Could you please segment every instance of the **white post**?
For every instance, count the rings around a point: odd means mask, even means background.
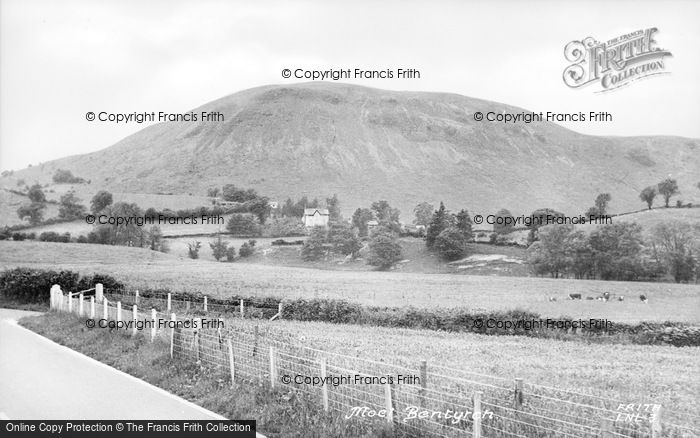
[[[323,403],[324,411],[328,412],[329,410],[328,390],[328,386],[325,380],[327,373],[327,358],[322,358],[320,362],[321,372],[321,377],[325,383],[322,386],[322,399]]]
[[[170,354],[171,358],[173,358],[174,348],[174,338],[175,324],[173,324],[173,326],[171,330],[171,337]],[[171,321],[176,321],[176,314],[172,312],[171,317]]]
[[[135,304],[139,305],[138,304],[139,298],[139,292],[137,289],[135,292]]]
[[[242,298],[240,301],[240,314],[243,319],[244,316],[244,302]]]
[[[92,296],[90,298],[90,318],[93,319],[95,318],[96,311],[95,302],[95,298],[96,297]]]
[[[122,308],[120,300],[118,303],[117,301],[117,316],[116,320],[118,321],[122,321]]]
[[[156,334],[156,319],[157,317],[156,310],[152,308],[151,315],[152,320],[151,335],[151,342],[153,342],[155,338]]]
[[[271,387],[275,388],[276,377],[276,373],[275,354],[274,347],[270,346],[269,354],[270,356],[270,377]]]
[[[385,387],[385,402],[386,418],[388,423],[393,424],[393,411],[392,394],[392,390],[391,386],[388,382],[384,385]]]
[[[282,319],[283,311],[283,305],[281,301],[278,305],[278,319]]]
[[[108,320],[109,318],[109,307],[108,309],[109,304],[107,299],[103,299],[103,304],[102,302],[103,310],[103,319]]]
[[[102,303],[104,298],[103,287],[102,283],[97,283],[95,286],[96,299],[98,303]]]
[[[68,313],[72,313],[72,299],[71,294],[72,293],[68,292]]]
[[[204,305],[203,309],[205,313],[206,312],[208,311],[208,300],[207,296],[204,296]]]
[[[83,317],[84,305],[84,294],[81,292],[79,295],[79,316]]]
[[[136,335],[137,333],[137,325],[138,313],[137,306],[138,305],[134,304],[132,309],[133,323],[132,335]]]
[[[660,420],[662,409],[659,404],[657,411],[653,413],[652,423],[651,421],[652,438],[661,438],[663,430],[662,429],[662,425]]]
[[[231,383],[233,387],[234,385],[235,379],[234,358],[233,352],[232,343],[230,339],[228,339],[227,342],[230,367]]]
[[[474,395],[473,426],[473,438],[481,438],[481,424],[482,416],[481,405],[482,391],[475,391]]]
[[[168,293],[167,298],[167,313],[171,313],[172,308],[171,305],[171,293]]]

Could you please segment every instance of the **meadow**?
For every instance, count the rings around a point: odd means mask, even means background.
[[[523,277],[482,276],[369,271],[365,272],[328,270],[260,265],[240,262],[228,263],[198,260],[136,248],[83,244],[70,244],[28,241],[21,242],[1,241],[0,246],[0,269],[23,267],[43,269],[69,269],[83,274],[100,273],[112,275],[133,289],[167,288],[173,291],[199,292],[214,297],[225,297],[235,294],[247,296],[270,296],[278,298],[337,298],[372,306],[446,308],[459,307],[488,310],[525,309],[551,317],[568,316],[574,318],[601,318],[619,322],[660,321],[700,322],[700,286],[665,283],[621,282]],[[567,300],[569,293],[580,293],[583,297],[600,295],[605,292],[626,297],[625,301]],[[648,303],[643,303],[637,298],[641,294],[647,295]]]

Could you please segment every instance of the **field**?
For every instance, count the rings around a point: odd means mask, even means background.
[[[668,321],[700,322],[700,286],[663,283],[644,283],[536,278],[378,272],[333,271],[239,263],[219,263],[154,252],[146,249],[83,244],[69,244],[27,241],[23,242],[2,241],[0,245],[0,269],[22,266],[45,269],[69,269],[85,274],[98,272],[112,275],[125,282],[132,288],[168,288],[174,291],[200,292],[212,296],[225,297],[234,293],[254,296],[274,296],[279,298],[314,297],[337,298],[374,306],[461,307],[476,309],[502,309],[523,308],[551,317],[568,316],[575,318],[604,318],[619,322]],[[606,292],[616,296],[625,295],[625,302],[577,301],[565,300],[569,293],[579,293],[584,296],[595,296]],[[646,305],[637,298],[640,293],[646,295],[649,301]],[[556,297],[558,301],[549,301],[549,297]]]
[[[700,412],[700,406],[697,396],[700,391],[700,367],[697,362],[699,347],[681,348],[656,346],[602,345],[521,337],[499,337],[471,334],[356,326],[350,327],[338,324],[286,321],[268,322],[234,319],[229,322],[235,331],[239,326],[245,329],[257,324],[262,332],[276,339],[283,339],[309,347],[340,354],[417,369],[421,359],[431,364],[471,373],[474,380],[489,381],[487,376],[512,382],[517,376],[528,383],[618,400],[623,403],[661,403],[676,410],[675,414]]]

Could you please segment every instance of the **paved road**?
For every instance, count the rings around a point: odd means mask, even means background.
[[[17,325],[15,320],[34,312],[0,309],[0,419],[13,419],[59,420],[64,419],[83,420],[104,420],[113,419],[136,420],[191,420],[224,419],[218,415],[116,370],[63,347]]]

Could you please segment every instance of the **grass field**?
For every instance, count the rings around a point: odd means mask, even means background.
[[[700,413],[700,403],[697,397],[700,392],[700,366],[697,361],[700,347],[679,348],[658,346],[602,345],[521,337],[493,336],[405,329],[347,326],[339,324],[288,321],[262,322],[237,318],[226,322],[236,331],[237,327],[248,328],[258,324],[262,332],[274,338],[326,351],[417,369],[421,360],[427,360],[428,364],[504,379],[509,383],[518,376],[528,383],[618,400],[623,403],[662,403],[678,421],[689,421],[685,413]],[[479,381],[488,381],[488,378],[470,377]]]
[[[700,322],[700,286],[663,283],[606,282],[602,281],[535,278],[377,272],[332,271],[238,263],[220,263],[203,260],[196,260],[135,248],[80,244],[69,244],[27,241],[23,242],[2,241],[0,245],[0,269],[22,266],[45,269],[69,269],[85,274],[98,272],[112,275],[125,282],[132,288],[168,288],[174,291],[200,292],[212,296],[225,297],[235,293],[246,295],[273,296],[280,298],[313,297],[339,298],[367,305],[386,306],[443,307],[462,307],[482,309],[501,309],[524,308],[550,317],[569,316],[575,318],[604,318],[619,322],[654,321],[669,321]],[[569,293],[580,293],[585,297],[604,293],[627,296],[625,302],[573,301],[565,299]],[[650,299],[646,305],[636,297],[643,293]],[[552,302],[547,299],[553,296],[559,300]]]

